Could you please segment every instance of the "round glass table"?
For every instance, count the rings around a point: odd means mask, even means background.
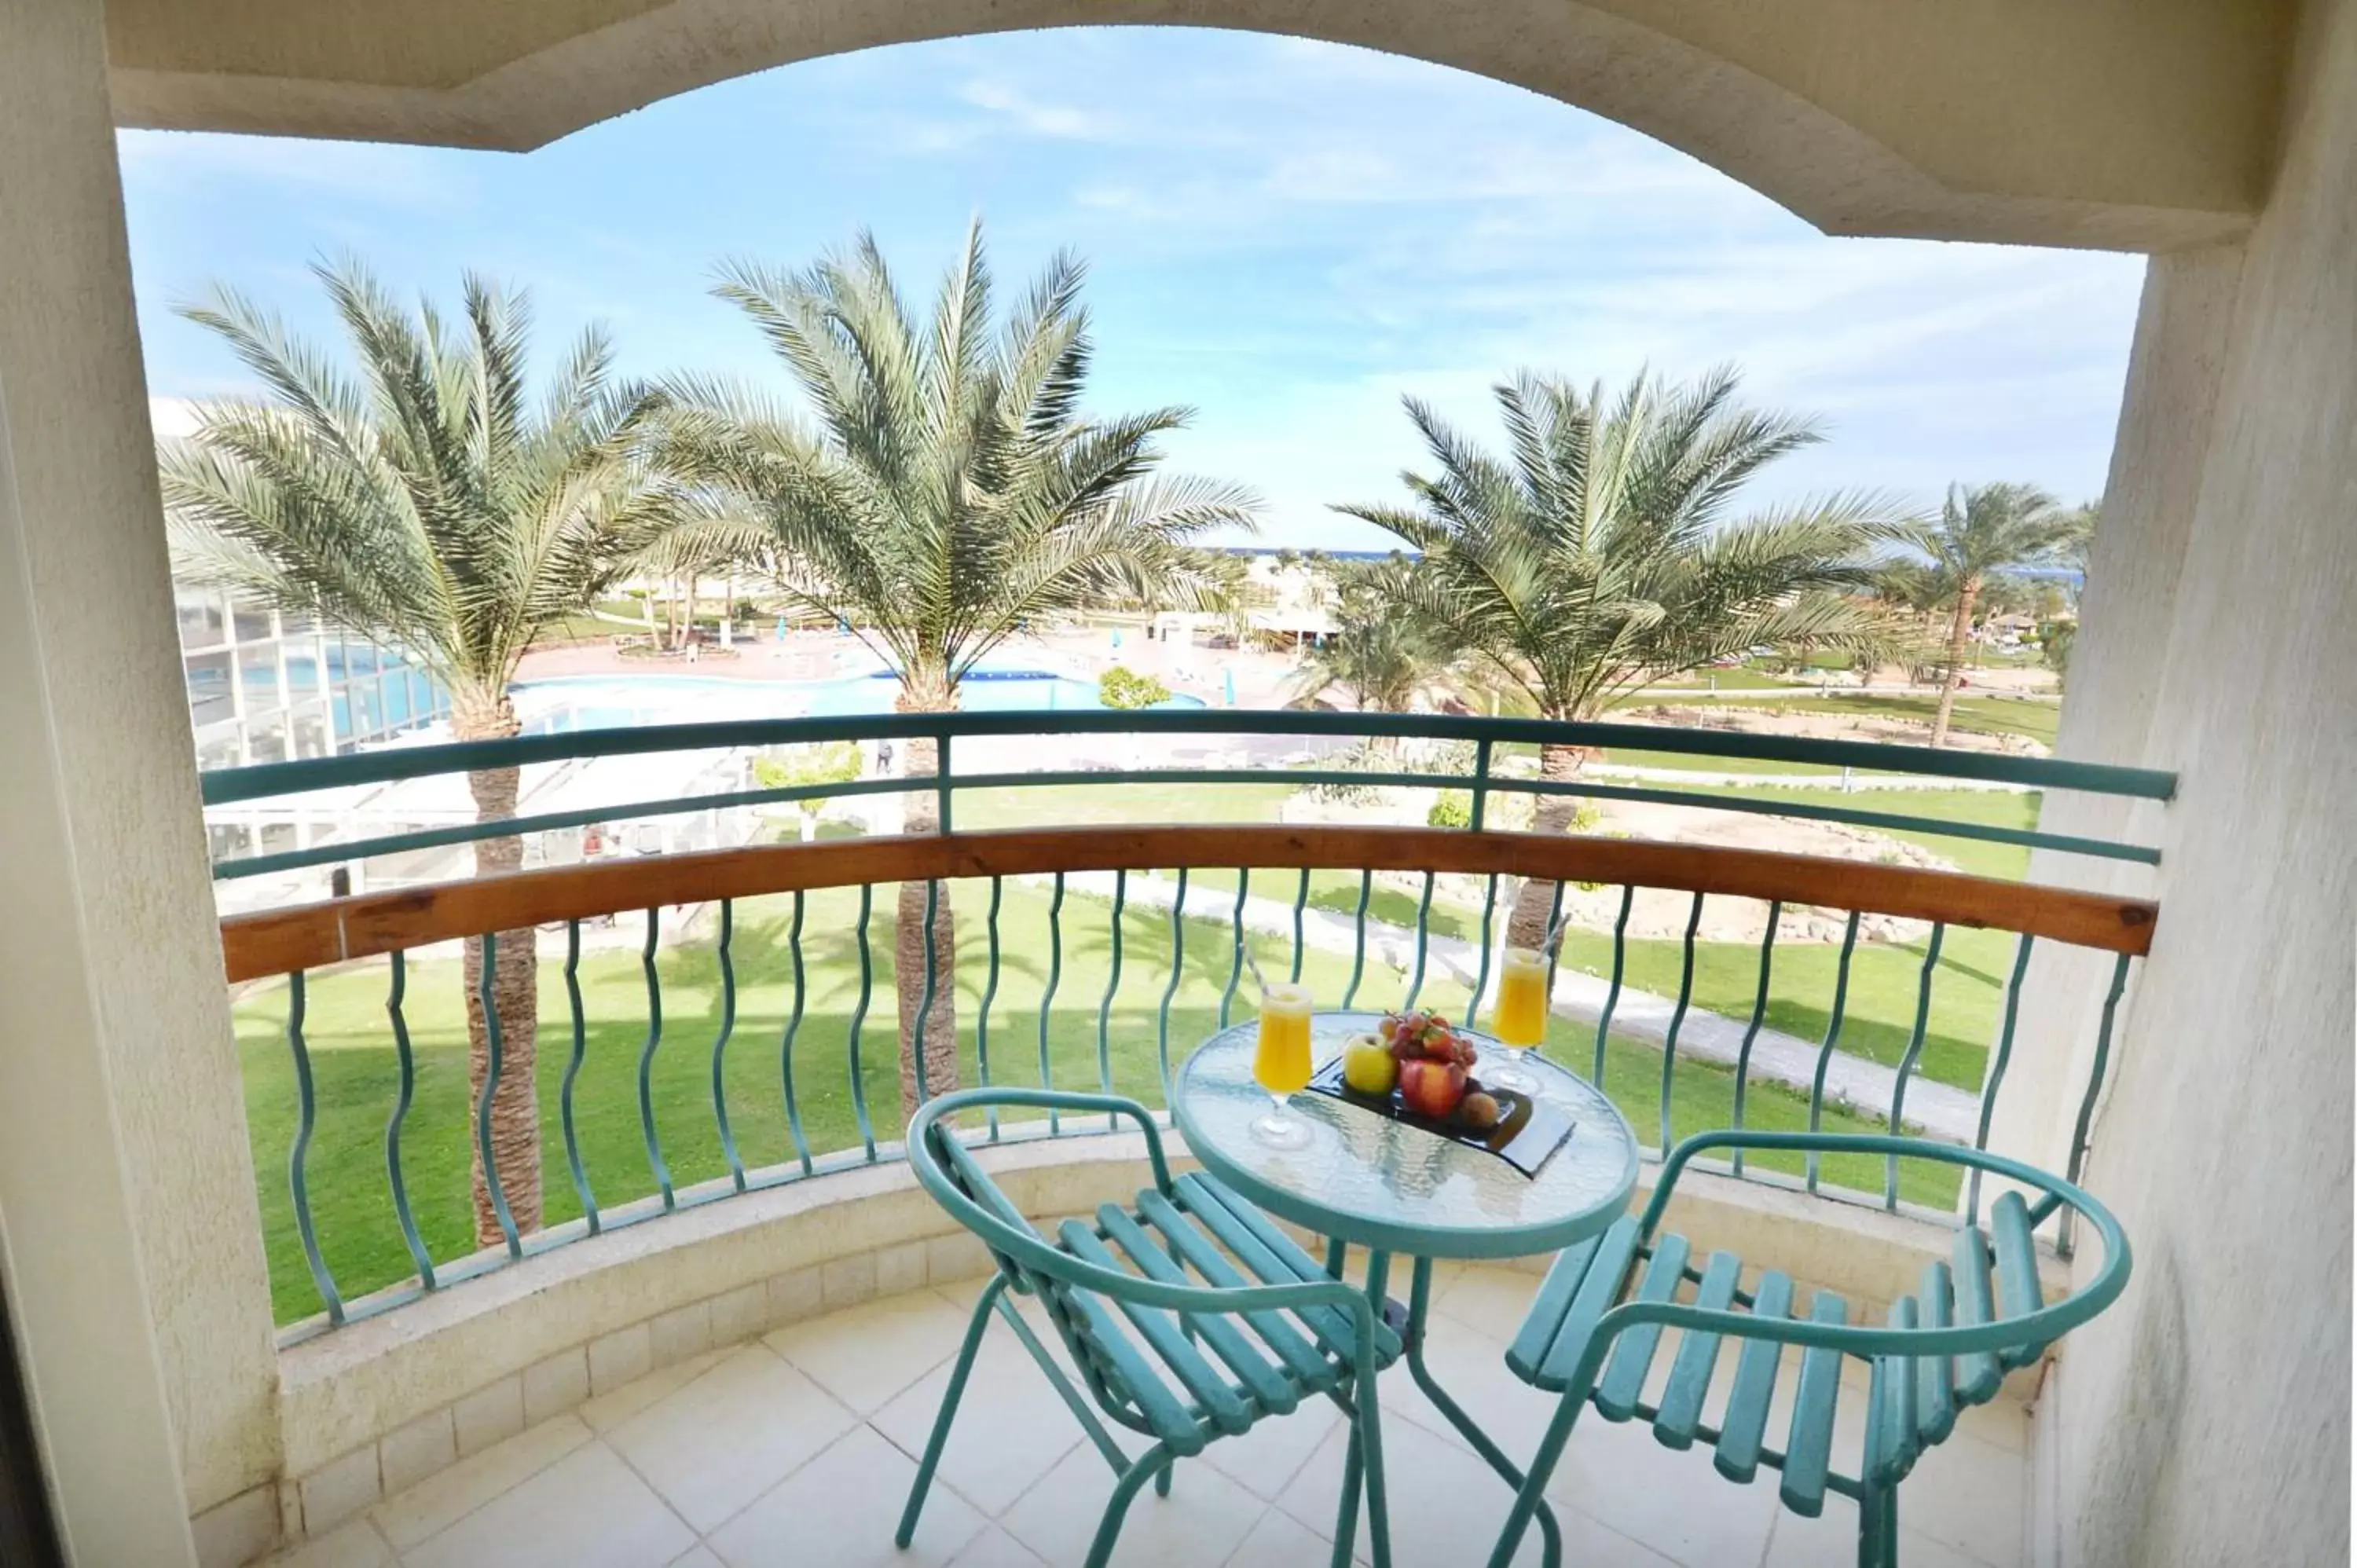
[[[1627,1208],[1638,1168],[1638,1141],[1616,1108],[1594,1086],[1534,1054],[1522,1064],[1574,1121],[1570,1138],[1531,1176],[1496,1155],[1307,1090],[1291,1097],[1289,1110],[1311,1127],[1306,1147],[1287,1150],[1265,1144],[1248,1130],[1271,1101],[1252,1073],[1257,1019],[1215,1033],[1185,1061],[1175,1079],[1171,1106],[1174,1120],[1197,1158],[1218,1178],[1274,1214],[1340,1241],[1421,1258],[1495,1259],[1552,1252],[1602,1230]],[[1374,1031],[1382,1015],[1366,1012],[1320,1012],[1312,1020],[1312,1058],[1321,1069],[1352,1035]],[[1504,1047],[1480,1032],[1462,1029],[1486,1061],[1502,1058]]]
[[[1191,1054],[1175,1076],[1170,1102],[1172,1120],[1207,1172],[1272,1214],[1329,1238],[1328,1271],[1340,1277],[1350,1244],[1365,1247],[1367,1290],[1384,1312],[1390,1260],[1394,1253],[1413,1260],[1411,1291],[1400,1326],[1405,1357],[1415,1383],[1510,1486],[1519,1489],[1523,1474],[1431,1375],[1423,1353],[1434,1259],[1498,1259],[1555,1251],[1609,1228],[1628,1208],[1638,1168],[1638,1141],[1623,1117],[1595,1086],[1533,1053],[1521,1064],[1574,1122],[1569,1138],[1531,1176],[1498,1156],[1315,1092],[1292,1095],[1288,1110],[1310,1125],[1305,1146],[1281,1149],[1258,1139],[1249,1126],[1268,1110],[1271,1099],[1252,1076],[1259,1021],[1255,1017],[1214,1034]],[[1312,1018],[1312,1060],[1320,1068],[1339,1055],[1349,1036],[1376,1030],[1381,1014],[1320,1012]],[[1549,1563],[1560,1561],[1560,1535],[1551,1511],[1543,1502],[1538,1515]],[[1485,1061],[1503,1059],[1504,1047],[1478,1030],[1461,1029]],[[1355,1447],[1346,1466],[1346,1493],[1360,1487]]]

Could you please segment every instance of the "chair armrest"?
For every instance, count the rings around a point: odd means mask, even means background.
[[[1200,1315],[1299,1310],[1320,1306],[1339,1309],[1351,1319],[1357,1371],[1371,1376],[1375,1339],[1375,1306],[1361,1290],[1337,1279],[1231,1287],[1163,1282],[1090,1262],[1055,1245],[1027,1227],[1007,1223],[961,1191],[924,1149],[936,1122],[971,1105],[999,1104],[1106,1112],[1128,1117],[1144,1128],[1157,1184],[1168,1194],[1169,1180],[1157,1128],[1144,1105],[1119,1096],[1012,1088],[961,1090],[929,1101],[909,1122],[907,1135],[915,1175],[931,1196],[992,1248],[1028,1270],[1106,1298],[1164,1310]]]
[[[1898,1135],[1719,1130],[1690,1135],[1671,1150],[1641,1220],[1641,1238],[1651,1240],[1685,1165],[1699,1152],[1726,1147],[1889,1155],[1927,1159],[1993,1172],[2043,1194],[2036,1212],[2040,1216],[2065,1205],[2090,1220],[2102,1238],[2105,1258],[2098,1275],[2060,1300],[2029,1312],[1966,1326],[1900,1328],[1773,1318],[1727,1309],[1707,1309],[1672,1301],[1627,1301],[1604,1312],[1581,1362],[1589,1378],[1620,1333],[1647,1324],[1745,1338],[1824,1348],[1868,1358],[1880,1355],[1936,1356],[1974,1354],[2031,1342],[2050,1342],[2106,1307],[2123,1291],[2133,1262],[2126,1234],[2107,1208],[2071,1182],[2012,1159],[1976,1149]]]
[[[1167,1195],[1171,1191],[1171,1181],[1158,1126],[1151,1112],[1140,1102],[1126,1097],[1098,1093],[1014,1087],[960,1090],[927,1101],[907,1133],[911,1144],[933,1121],[968,1107],[998,1106],[1103,1113],[1134,1121],[1145,1134],[1156,1186]]]
[[[2004,1176],[2045,1195],[2037,1212],[2040,1219],[2059,1205],[2069,1205],[2104,1230],[2107,1246],[2115,1239],[2117,1228],[2092,1197],[2072,1184],[2020,1162],[1966,1146],[1890,1133],[1846,1133],[1722,1129],[1701,1132],[1680,1141],[1667,1155],[1641,1219],[1641,1236],[1650,1240],[1680,1176],[1694,1155],[1717,1147],[1825,1153],[1847,1153],[1924,1159],[1982,1169]]]

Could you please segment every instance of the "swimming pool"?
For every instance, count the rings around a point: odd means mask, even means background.
[[[650,673],[551,678],[517,683],[511,690],[525,733],[561,733],[583,729],[804,716],[839,716],[891,712],[898,687],[897,675],[888,670],[818,682],[780,682]],[[968,673],[960,685],[961,706],[966,711],[1098,709],[1101,705],[1095,683],[1031,668],[984,668]],[[1175,694],[1160,709],[1200,708],[1206,704],[1192,696]]]

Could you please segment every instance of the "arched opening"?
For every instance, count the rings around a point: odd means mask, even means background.
[[[2240,233],[2264,192],[2289,7],[2108,5],[2059,8],[2021,2],[1963,12],[1930,0],[1891,5],[1815,0],[1765,15],[1645,0],[1500,4],[1457,10],[1408,0],[1203,0],[1200,3],[962,0],[830,9],[747,0],[605,0],[604,5],[504,8],[494,22],[460,0],[210,5],[137,0],[108,9],[117,117],[128,124],[261,131],[522,148],[701,85],[791,61],[896,42],[1033,27],[1113,23],[1209,25],[1354,43],[1463,68],[1580,105],[1643,131],[1755,186],[1826,231],[2153,250],[2212,242]]]

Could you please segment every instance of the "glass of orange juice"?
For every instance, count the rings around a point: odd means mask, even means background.
[[[1514,947],[1504,953],[1491,1032],[1507,1048],[1506,1063],[1498,1069],[1485,1069],[1481,1076],[1485,1085],[1534,1095],[1540,1087],[1536,1079],[1521,1066],[1525,1052],[1543,1044],[1548,1015],[1548,961],[1542,951]]]
[[[1305,1087],[1312,1076],[1310,1036],[1314,998],[1308,985],[1275,982],[1262,987],[1254,1078],[1273,1097],[1273,1109],[1250,1125],[1252,1133],[1264,1143],[1277,1148],[1305,1147],[1312,1135],[1308,1122],[1289,1112],[1288,1098]]]

